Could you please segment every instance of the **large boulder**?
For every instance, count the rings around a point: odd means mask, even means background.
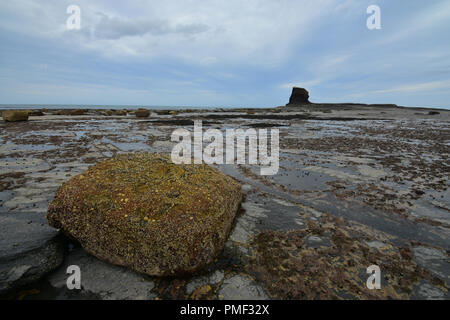
[[[78,116],[83,115],[85,114],[85,110],[81,109],[77,109],[72,111],[71,111],[70,115],[74,116]]]
[[[127,116],[127,111],[125,110],[113,110],[113,114],[117,116]]]
[[[29,112],[28,111],[14,110],[6,110],[2,111],[2,117],[4,121],[8,122],[27,121],[29,116]]]
[[[309,104],[309,94],[307,90],[303,88],[294,87],[292,91],[291,98],[290,96],[289,104]]]
[[[138,109],[135,113],[136,117],[141,118],[148,118],[150,115],[150,111],[149,111],[145,109]]]
[[[242,198],[240,185],[232,178],[207,165],[178,165],[172,163],[169,156],[157,154],[139,153],[135,154],[124,154],[98,163],[83,173],[72,178],[59,189],[48,209],[47,218],[50,225],[61,230],[69,236],[78,240],[85,250],[99,258],[114,264],[129,267],[139,272],[157,276],[176,275],[195,272],[213,261],[219,255],[227,239],[235,216]]]

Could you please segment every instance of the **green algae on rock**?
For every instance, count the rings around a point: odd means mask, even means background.
[[[127,266],[139,272],[158,276],[175,275],[195,272],[213,261],[223,249],[242,198],[240,185],[232,178],[207,165],[174,165],[168,156],[159,154],[137,153],[124,154],[100,162],[83,173],[72,178],[61,186],[48,209],[47,216],[50,225],[61,230],[67,235],[76,239],[90,253],[101,259],[117,265]]]

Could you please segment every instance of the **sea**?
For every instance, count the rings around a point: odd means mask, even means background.
[[[150,106],[140,105],[136,106],[132,105],[83,105],[61,104],[16,104],[12,105],[6,104],[0,104],[0,110],[11,110],[34,109],[99,109],[106,110],[137,109],[142,108],[156,110],[170,110],[193,109],[217,109],[220,107],[196,106]]]

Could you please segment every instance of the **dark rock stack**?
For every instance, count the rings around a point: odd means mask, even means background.
[[[294,87],[292,91],[292,93],[289,102],[290,105],[294,105],[309,104],[309,94],[307,90],[303,88]]]

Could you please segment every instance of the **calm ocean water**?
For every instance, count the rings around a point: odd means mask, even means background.
[[[53,105],[31,104],[18,104],[14,105],[0,104],[0,110],[25,109],[41,109],[45,108],[50,109],[107,109],[105,110],[114,109],[132,109],[145,108],[150,109],[159,110],[195,109],[214,109],[218,107],[191,106],[147,106],[141,105],[137,106],[125,105],[63,105],[65,104],[57,105]]]

